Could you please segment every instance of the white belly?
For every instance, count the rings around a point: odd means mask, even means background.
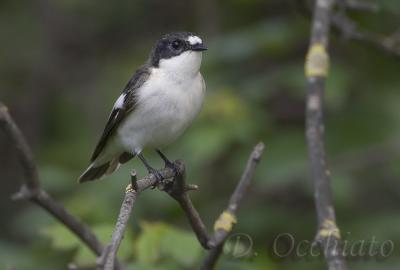
[[[181,81],[166,74],[154,70],[146,83],[142,87],[138,93],[138,102],[135,109],[122,124],[118,131],[118,139],[123,148],[127,151],[138,153],[142,151],[144,147],[148,146],[157,148],[172,143],[188,127],[200,110],[203,101],[205,89],[204,83],[200,73],[190,79],[186,79]]]

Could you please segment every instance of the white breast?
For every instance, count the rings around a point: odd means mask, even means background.
[[[152,68],[150,76],[145,84],[139,89],[137,107],[126,120],[118,131],[118,137],[122,145],[127,151],[134,152],[141,152],[145,146],[157,147],[161,147],[172,142],[188,127],[200,110],[203,101],[205,89],[205,85],[200,72],[189,72],[187,68],[177,73],[171,66],[177,65],[176,58],[174,62],[160,64],[160,68]],[[185,59],[185,61],[193,61],[193,59]],[[201,53],[199,62],[201,62]],[[198,58],[198,55],[192,55]]]

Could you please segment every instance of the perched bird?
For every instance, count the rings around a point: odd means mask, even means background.
[[[200,72],[200,67],[202,59],[202,51],[207,50],[200,37],[188,32],[175,32],[166,35],[158,41],[153,49],[147,62],[135,72],[116,101],[110,114],[104,130],[91,158],[91,163],[84,173],[79,177],[79,182],[91,181],[112,173],[121,165],[137,155],[149,171],[154,174],[160,180],[161,176],[155,169],[150,166],[142,154],[142,150],[146,147],[150,147],[156,150],[168,167],[173,165],[159,149],[175,141],[191,123],[199,112],[202,105],[205,93],[205,83]]]

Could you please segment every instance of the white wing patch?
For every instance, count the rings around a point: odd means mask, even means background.
[[[124,102],[126,94],[124,94],[120,95],[120,96],[115,103],[114,106],[115,109],[119,109],[123,108],[124,104]]]
[[[189,36],[188,40],[187,38],[188,41],[191,45],[200,44],[202,43],[202,39],[197,36]]]

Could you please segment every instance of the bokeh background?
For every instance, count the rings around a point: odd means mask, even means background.
[[[130,162],[109,178],[94,183],[78,185],[76,179],[88,164],[88,160],[102,130],[111,107],[135,69],[145,61],[155,41],[168,32],[182,30],[197,32],[209,47],[203,58],[202,70],[208,89],[203,110],[193,125],[178,142],[165,149],[168,157],[185,159],[188,170],[188,181],[200,185],[200,190],[191,194],[209,229],[226,204],[253,147],[260,139],[266,143],[266,151],[251,188],[238,215],[239,222],[234,231],[250,236],[253,242],[251,252],[245,257],[235,256],[230,248],[220,261],[220,269],[323,269],[323,259],[278,259],[271,254],[273,241],[281,233],[290,233],[298,240],[313,240],[316,228],[316,220],[311,182],[309,178],[304,130],[305,81],[303,74],[303,64],[309,38],[310,14],[305,1],[258,0],[122,1],[40,0],[36,1],[2,0],[0,4],[0,98],[9,108],[33,149],[39,167],[42,186],[73,213],[90,225],[103,241],[109,240],[129,177],[129,169],[136,168],[142,177],[146,172],[138,160]],[[345,239],[351,241],[362,240],[393,241],[395,249],[389,258],[352,259],[349,269],[399,269],[400,225],[400,145],[398,141],[400,133],[400,58],[370,45],[345,39],[339,32],[334,31],[331,40],[331,69],[326,92],[326,140],[339,226]],[[11,202],[10,197],[22,184],[22,173],[12,146],[0,131],[0,269],[66,269],[70,261],[82,266],[93,265],[95,258],[79,241],[45,212],[28,202]],[[146,191],[138,200],[119,256],[134,269],[196,269],[204,254],[191,232],[187,222],[177,204],[162,192]],[[398,30],[400,19],[400,2],[396,0],[378,1],[381,9],[376,13],[351,11],[347,14],[363,29],[384,36]],[[145,152],[151,162],[160,168],[163,164],[153,152]]]

